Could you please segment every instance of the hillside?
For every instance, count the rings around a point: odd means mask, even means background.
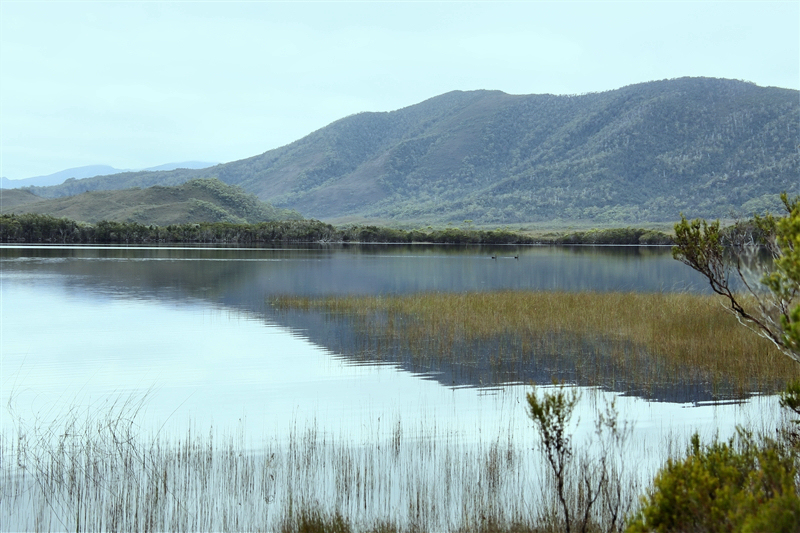
[[[20,212],[24,211],[19,206],[42,201],[42,198],[33,194],[27,190],[13,189],[7,190],[0,190],[0,212],[6,212],[16,210]]]
[[[196,179],[174,187],[155,186],[144,189],[131,189],[107,191],[94,191],[67,197],[53,199],[31,198],[29,191],[4,191],[4,200],[0,208],[0,213],[28,213],[45,214],[84,222],[95,223],[103,220],[123,222],[133,222],[163,226],[173,224],[213,222],[252,223],[267,221],[302,218],[295,212],[276,208],[243,191],[237,187],[228,185],[214,179]],[[15,195],[29,195],[18,200]]]
[[[253,193],[277,206],[297,210],[303,215],[333,222],[365,220],[442,223],[471,220],[476,224],[512,224],[543,221],[582,221],[625,224],[676,220],[679,214],[714,218],[778,208],[778,193],[800,194],[800,157],[798,153],[800,104],[797,90],[761,87],[741,81],[701,78],[684,78],[633,85],[612,91],[575,96],[511,95],[496,91],[451,92],[394,112],[357,114],[340,120],[291,144],[254,157],[201,170],[118,174],[114,176],[70,181],[58,187],[32,189],[37,194],[55,197],[90,190],[179,183],[195,177],[214,177]]]

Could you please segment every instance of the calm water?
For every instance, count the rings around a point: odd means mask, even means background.
[[[705,289],[693,272],[670,258],[669,248],[582,247],[575,248],[517,247],[336,246],[298,249],[19,247],[0,248],[2,263],[2,402],[13,397],[16,409],[31,416],[55,415],[63,404],[100,404],[115,396],[151,391],[147,417],[156,425],[182,427],[189,422],[225,427],[245,419],[250,431],[280,436],[287,428],[314,418],[350,432],[375,424],[379,417],[415,420],[424,415],[467,435],[478,425],[508,416],[525,421],[519,402],[527,388],[516,386],[488,388],[446,387],[424,375],[390,364],[357,364],[345,354],[335,353],[309,340],[320,336],[314,323],[293,321],[272,311],[266,302],[272,294],[377,294],[422,291],[461,291],[509,288],[531,289],[672,291]],[[660,418],[651,423],[664,424],[663,416],[676,417],[678,424],[730,419],[741,408],[696,408],[631,401]]]
[[[273,295],[394,294],[422,291],[462,291],[510,289],[629,291],[705,291],[705,287],[692,271],[672,259],[668,248],[433,247],[419,246],[331,247],[297,249],[45,247],[0,247],[0,400],[3,406],[0,430],[8,437],[19,419],[46,427],[70,411],[101,412],[119,399],[148,397],[138,422],[143,434],[184,435],[189,428],[202,434],[246,432],[251,447],[279,446],[307,430],[360,445],[390,440],[402,425],[404,439],[442,438],[447,446],[490,447],[504,436],[522,450],[534,450],[534,436],[524,408],[528,385],[481,387],[476,383],[450,381],[397,363],[373,363],[327,348],[340,333],[323,320],[276,312],[266,303]],[[592,437],[594,407],[615,396],[621,419],[634,424],[633,440],[638,472],[646,480],[671,452],[665,442],[683,448],[686,436],[695,431],[706,437],[730,435],[736,424],[769,427],[777,410],[775,398],[757,398],[735,405],[709,405],[704,402],[654,402],[587,388],[577,417],[591,423],[575,425],[576,441]],[[402,477],[410,468],[436,475],[424,458],[410,455],[394,477]],[[305,482],[303,490],[318,487],[307,497],[327,502],[335,493],[323,488],[332,481]],[[379,518],[406,496],[386,493],[386,507],[372,510]],[[25,509],[13,509],[19,528],[30,524],[31,514]]]

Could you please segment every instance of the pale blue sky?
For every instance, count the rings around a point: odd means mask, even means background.
[[[515,94],[570,94],[609,90],[649,80],[690,76],[735,78],[765,85],[800,89],[800,2],[669,1],[665,2],[223,2],[45,2],[0,0],[0,175],[19,179],[90,164],[105,164],[120,168],[141,168],[174,161],[196,160],[227,162],[259,154],[293,141],[340,118],[357,112],[394,110],[452,90],[496,89]]]

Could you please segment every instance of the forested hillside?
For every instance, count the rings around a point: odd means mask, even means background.
[[[36,198],[26,191],[7,191],[3,193],[13,201],[0,203],[0,213],[23,213],[44,214],[84,222],[95,223],[101,221],[111,221],[161,225],[207,222],[252,223],[280,220],[301,219],[300,215],[293,211],[276,208],[259,200],[256,196],[246,193],[240,188],[223,183],[215,179],[196,179],[177,186],[155,186],[148,188],[105,191],[94,191],[61,198],[51,199]]]
[[[386,113],[363,113],[344,118],[291,144],[254,157],[206,169],[126,174],[68,182],[58,187],[32,189],[37,195],[60,196],[88,190],[178,183],[194,177],[217,177],[282,207],[297,210],[305,216],[331,221],[379,220],[388,222],[439,223],[472,221],[476,224],[512,224],[542,221],[581,221],[624,224],[675,220],[679,214],[714,218],[779,208],[779,192],[800,193],[799,133],[800,101],[797,90],[761,87],[741,81],[701,78],[686,78],[637,84],[612,91],[573,96],[511,95],[496,91],[451,92],[400,110]]]

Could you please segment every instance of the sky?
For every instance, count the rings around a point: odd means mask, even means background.
[[[800,89],[800,3],[796,1],[695,1],[341,2],[125,2],[0,0],[0,175],[15,180],[81,166],[103,164],[122,169],[135,169],[182,161],[228,162],[252,156],[290,143],[338,119],[359,112],[396,110],[452,90],[498,89],[511,94],[577,94],[611,90],[636,83],[691,75],[746,80],[760,85]]]

